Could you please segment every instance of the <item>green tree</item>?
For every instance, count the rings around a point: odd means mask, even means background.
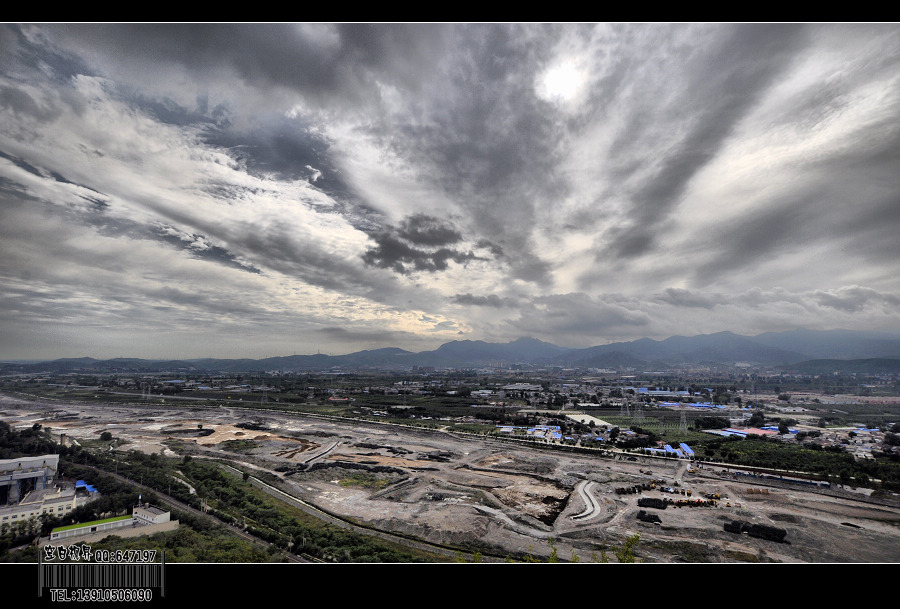
[[[762,411],[756,410],[751,416],[748,422],[749,426],[754,427],[759,427],[765,424],[765,417]]]
[[[551,548],[551,552],[548,558],[547,562],[552,563],[559,563],[558,550],[556,546],[555,546],[553,538],[549,536],[548,540],[548,544]]]
[[[623,545],[615,550],[615,553],[618,563],[632,563],[636,562],[635,547],[639,541],[639,535],[637,533],[627,539]]]

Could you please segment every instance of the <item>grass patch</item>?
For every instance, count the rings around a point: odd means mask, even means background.
[[[391,480],[385,478],[381,478],[372,473],[366,472],[360,472],[351,475],[340,480],[339,484],[345,487],[356,486],[378,490],[382,489],[391,484]]]
[[[51,531],[53,532],[60,532],[79,528],[89,526],[95,526],[128,519],[129,521],[133,516],[122,516],[118,517],[115,517],[94,521],[69,525],[56,528]]]
[[[258,443],[252,440],[239,439],[241,440],[227,440],[221,443],[222,449],[234,452],[248,452],[259,447]]]

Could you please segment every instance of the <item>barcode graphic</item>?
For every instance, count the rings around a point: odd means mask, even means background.
[[[58,563],[54,564],[42,563],[41,586],[45,588],[152,588],[161,589],[163,585],[163,564],[145,563],[103,564],[81,563]]]

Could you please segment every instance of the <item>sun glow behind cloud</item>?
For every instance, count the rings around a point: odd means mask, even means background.
[[[565,60],[555,64],[546,70],[538,77],[535,89],[539,98],[552,103],[563,104],[574,101],[583,90],[587,80],[587,75],[575,60]]]

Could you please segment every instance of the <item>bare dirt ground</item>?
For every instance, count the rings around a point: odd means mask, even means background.
[[[536,448],[501,441],[405,428],[229,408],[203,410],[177,405],[100,405],[41,403],[0,395],[0,419],[19,429],[39,423],[72,439],[97,439],[104,430],[126,441],[119,449],[174,454],[166,444],[175,438],[194,454],[228,458],[238,464],[278,474],[295,496],[324,509],[389,531],[412,534],[432,542],[480,548],[486,554],[548,556],[553,544],[562,560],[601,561],[604,552],[614,561],[610,549],[636,533],[640,535],[639,558],[649,562],[768,562],[801,563],[900,562],[900,502],[894,497],[872,499],[839,488],[825,491],[783,483],[749,482],[709,466],[689,473],[686,463],[670,460],[613,458]],[[662,510],[638,507],[640,497],[687,499],[682,490],[697,498],[713,492],[722,496],[715,507],[672,507]],[[785,544],[724,531],[724,524],[735,520],[785,529]],[[657,488],[636,494],[617,494],[616,488],[654,482]],[[660,516],[661,525],[637,520],[640,510]],[[659,489],[677,483],[677,496]]]

